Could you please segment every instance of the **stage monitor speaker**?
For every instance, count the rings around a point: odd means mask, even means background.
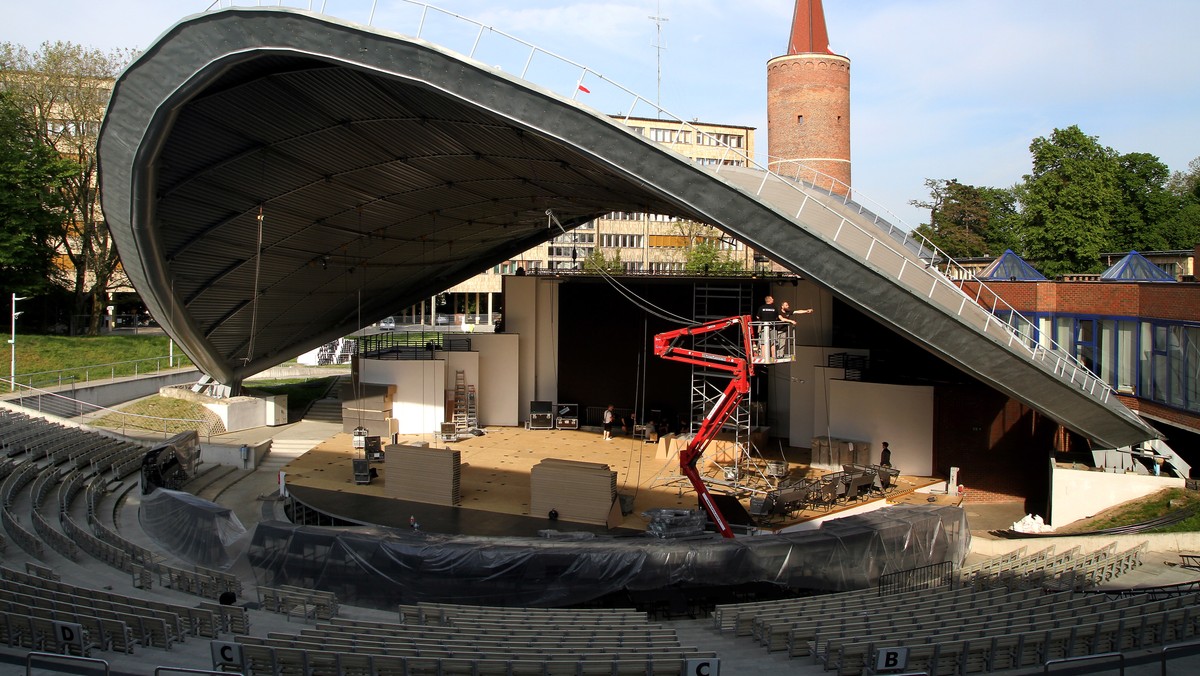
[[[369,466],[369,460],[365,459],[352,459],[352,465],[354,480],[356,484],[371,484],[371,470]]]

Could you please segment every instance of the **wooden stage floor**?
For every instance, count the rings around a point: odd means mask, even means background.
[[[478,534],[535,534],[538,529],[605,531],[605,527],[550,520],[544,514],[530,515],[530,469],[544,457],[606,464],[617,473],[617,493],[633,497],[633,509],[618,526],[624,533],[644,531],[648,520],[642,513],[653,508],[698,509],[696,495],[679,471],[677,456],[643,440],[621,435],[606,443],[598,430],[527,430],[522,428],[492,427],[481,436],[466,435],[456,442],[442,443],[433,435],[401,436],[398,443],[427,442],[430,446],[457,449],[461,457],[460,506],[453,508],[420,504],[389,497],[383,463],[371,463],[379,472],[369,485],[354,483],[351,460],[360,456],[349,434],[337,434],[285,466],[288,490],[308,505],[350,520],[405,528],[413,515],[426,531]],[[787,481],[826,473],[809,467],[809,449],[778,447],[764,450],[762,456],[740,463],[737,470],[744,482],[761,491],[773,488],[777,480],[764,476],[766,461],[787,462]],[[709,463],[704,472],[712,492],[733,494],[748,509],[752,491],[722,488],[729,462],[719,466]],[[803,510],[785,519],[777,517],[764,528],[775,530],[830,514],[826,511]],[[901,476],[894,500],[935,479]]]

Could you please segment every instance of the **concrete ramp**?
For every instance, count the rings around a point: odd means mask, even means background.
[[[989,385],[1042,412],[1104,448],[1116,448],[1159,436],[1152,428],[1121,403],[1108,386],[1072,357],[1039,338],[1031,326],[1017,318],[1001,318],[978,302],[992,298],[985,293],[969,294],[937,267],[945,260],[843,195],[749,168],[723,168],[718,175],[776,211],[779,220],[762,226],[750,220],[741,233],[783,265],[826,288],[843,300]]]

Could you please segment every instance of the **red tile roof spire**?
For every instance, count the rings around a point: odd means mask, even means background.
[[[797,0],[795,8],[788,50],[789,55],[816,53],[834,54],[829,47],[829,42],[821,0]]]

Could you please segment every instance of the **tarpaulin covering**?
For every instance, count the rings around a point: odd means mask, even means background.
[[[948,561],[959,567],[969,551],[970,536],[964,511],[956,506],[897,505],[865,514],[827,521],[818,529],[729,540],[715,536],[669,539],[640,536],[486,537],[432,534],[377,527],[338,528],[295,525],[277,521],[259,523],[248,553],[259,585],[295,585],[334,592],[343,603],[389,609],[400,603],[441,602],[503,606],[553,607],[581,603],[615,592],[659,589],[671,586],[717,586],[767,582],[790,588],[837,591],[870,587],[880,575]]]
[[[246,533],[246,529],[231,509],[185,492],[159,488],[142,499],[139,511],[139,520],[143,529],[161,545],[179,557],[196,564],[208,567],[222,568],[233,562],[227,547]]]

